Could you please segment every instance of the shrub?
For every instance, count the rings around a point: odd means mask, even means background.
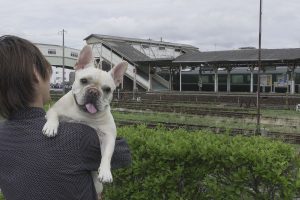
[[[180,129],[171,131],[162,128],[152,129],[148,129],[144,126],[135,127],[125,127],[118,129],[118,135],[122,136],[126,138],[130,146],[132,154],[133,162],[130,168],[113,171],[114,183],[105,187],[104,194],[105,199],[113,200],[128,199],[137,200],[150,199],[152,200],[173,199],[189,200],[196,199],[292,199],[299,185],[299,175],[298,171],[299,163],[299,158],[294,148],[291,146],[278,141],[274,141],[261,137],[247,137],[239,136],[233,137],[226,135],[216,135],[205,131],[189,132]]]

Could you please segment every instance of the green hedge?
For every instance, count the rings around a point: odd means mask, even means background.
[[[273,141],[260,137],[245,137],[239,136],[233,137],[226,135],[216,135],[209,132],[200,131],[196,132],[188,132],[182,129],[171,131],[165,130],[164,128],[148,129],[142,125],[136,128],[132,127],[125,127],[118,129],[118,135],[123,136],[126,138],[132,150],[133,162],[130,168],[113,171],[114,181],[111,185],[105,185],[104,189],[104,194],[105,200],[118,200],[123,199],[138,200],[149,199],[153,200],[174,199],[178,200],[221,199],[292,199],[299,188],[299,158],[297,152],[292,146],[277,141]]]

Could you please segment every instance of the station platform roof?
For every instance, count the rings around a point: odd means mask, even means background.
[[[257,63],[258,59],[258,49],[241,49],[237,50],[218,51],[198,52],[193,52],[184,54],[180,56],[173,60],[173,63],[197,63],[202,64],[200,63],[207,64],[226,64],[226,63],[230,64]],[[287,49],[261,49],[261,59],[263,63],[272,63],[277,65],[290,63],[291,64],[300,63],[300,48],[291,48]]]
[[[122,56],[127,58],[131,61],[135,62],[142,61],[147,61],[151,60],[150,57],[149,57],[136,49],[129,44],[125,42],[117,41],[104,41],[103,44],[114,50]]]
[[[191,45],[185,44],[175,43],[162,41],[158,41],[150,39],[146,39],[132,38],[115,36],[99,34],[92,34],[90,35],[83,40],[88,40],[89,38],[94,37],[101,40],[108,41],[119,41],[133,43],[153,44],[157,45],[170,46],[180,47],[194,49],[199,49],[196,47]]]
[[[132,44],[141,44],[156,45],[164,47],[171,47],[180,49],[184,53],[189,53],[198,52],[198,48],[191,45],[185,44],[174,43],[162,41],[148,40],[144,39],[132,38],[113,36],[97,34],[92,34],[87,37],[83,40],[89,40],[90,38],[94,38],[101,43],[111,49],[116,53],[134,63],[138,65],[147,65],[152,64],[156,66],[164,65],[166,64],[170,65],[175,58],[174,57],[170,58],[152,58],[146,55],[132,46]]]

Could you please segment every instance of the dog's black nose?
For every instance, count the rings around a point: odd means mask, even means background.
[[[89,95],[93,96],[94,97],[99,96],[100,93],[99,90],[98,90],[95,88],[90,88],[88,91]]]

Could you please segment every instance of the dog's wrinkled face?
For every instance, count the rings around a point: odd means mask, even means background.
[[[109,72],[103,71],[94,67],[93,60],[92,52],[91,47],[87,46],[83,48],[80,54],[79,59],[75,67],[76,67],[75,80],[72,87],[72,91],[74,96],[75,101],[82,111],[93,114],[103,111],[108,107],[113,97],[113,92],[116,88],[122,81],[123,76],[127,68],[128,63],[122,62],[114,67]]]
[[[76,71],[75,78],[75,82],[73,83],[72,90],[78,104],[83,110],[89,113],[94,114],[98,112],[98,111],[102,111],[108,106],[111,101],[113,96],[113,92],[116,87],[113,80],[112,76],[107,72],[94,68],[88,68]]]

